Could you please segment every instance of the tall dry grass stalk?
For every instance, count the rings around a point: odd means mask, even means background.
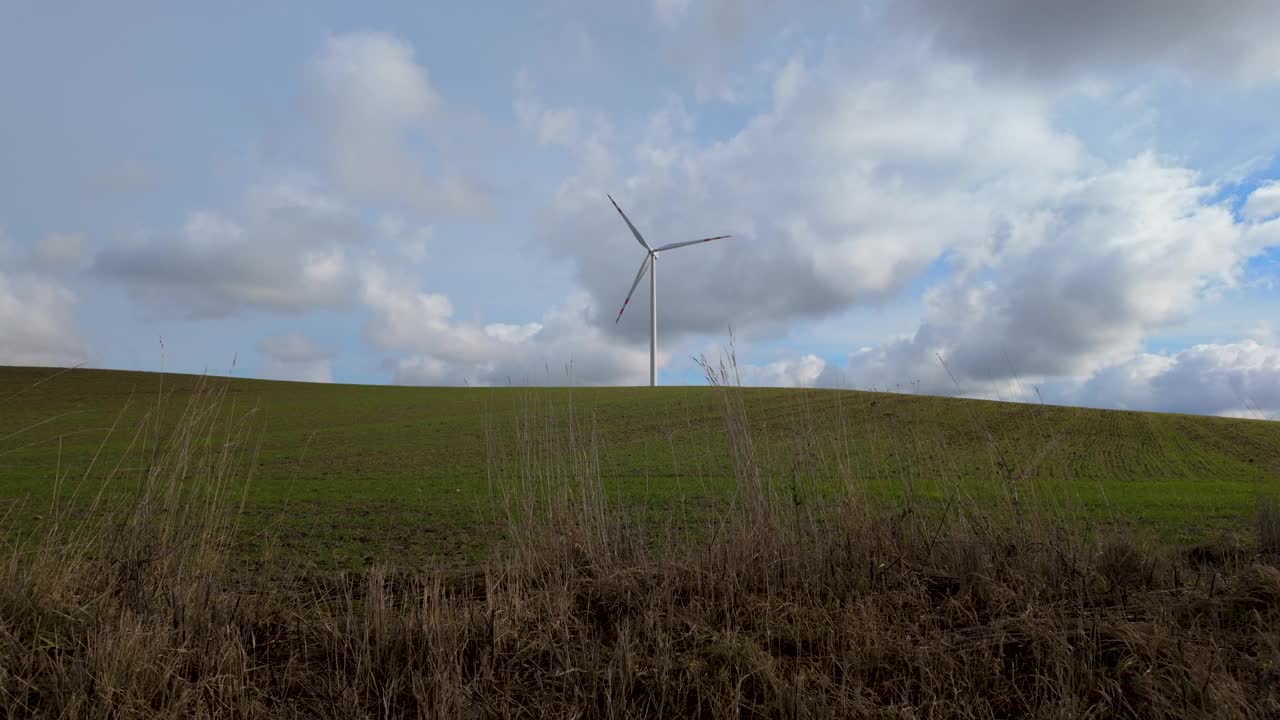
[[[490,496],[507,531],[516,565],[534,567],[541,565],[547,557],[567,553],[583,561],[613,563],[627,547],[627,539],[615,522],[600,479],[600,445],[594,416],[577,413],[571,396],[559,406],[545,395],[529,392],[519,399],[520,406],[509,425],[496,426],[493,412],[486,413],[485,435]]]
[[[1256,511],[1255,524],[1259,547],[1262,552],[1276,556],[1280,556],[1280,494],[1273,492],[1263,492],[1258,495],[1256,502]]]
[[[512,426],[487,427],[494,502],[510,542],[487,566],[463,573],[374,566],[362,574],[297,576],[235,567],[227,561],[243,479],[251,469],[250,423],[233,422],[216,391],[188,407],[159,438],[152,423],[137,445],[151,461],[124,494],[105,491],[76,522],[59,523],[32,547],[13,548],[0,578],[0,708],[7,717],[384,717],[388,718],[887,717],[991,718],[1036,717],[1275,717],[1280,711],[1280,570],[1263,558],[1190,557],[1114,534],[1074,533],[1048,522],[1004,522],[956,489],[937,502],[912,489],[922,474],[948,472],[925,438],[902,446],[904,503],[885,506],[866,495],[845,426],[819,428],[799,412],[795,457],[765,456],[751,441],[755,419],[737,382],[720,384],[725,426],[743,501],[684,546],[647,543],[627,507],[604,492],[601,439],[590,416],[530,392]]]
[[[763,535],[769,535],[775,519],[771,510],[775,507],[769,496],[770,490],[758,462],[757,452],[741,387],[736,358],[736,351],[731,340],[726,357],[722,357],[714,365],[703,356],[696,359],[708,384],[717,390],[736,482],[737,499],[745,513],[746,528]]]

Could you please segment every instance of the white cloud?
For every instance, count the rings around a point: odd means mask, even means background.
[[[1258,186],[1248,197],[1243,209],[1244,217],[1260,220],[1280,216],[1280,181],[1272,180]]]
[[[1134,354],[1146,336],[1181,320],[1207,295],[1236,283],[1244,260],[1259,249],[1255,226],[1237,224],[1226,207],[1209,203],[1215,189],[1199,184],[1195,175],[1144,156],[1114,170],[1065,185],[1020,227],[1011,226],[1001,252],[991,258],[988,270],[959,274],[929,291],[925,318],[913,335],[852,355],[847,372],[854,385],[887,387],[918,380],[931,392],[962,392],[986,392],[993,386],[1017,377],[1082,376]],[[944,370],[937,357],[943,356],[956,382]]]
[[[395,363],[393,378],[394,384],[407,385],[446,386],[471,384],[465,373],[458,374],[457,369],[443,361],[431,356],[417,355],[398,359]]]
[[[803,88],[806,78],[806,69],[800,61],[793,58],[785,64],[777,74],[773,84],[774,102],[776,107],[783,107],[796,97]]]
[[[485,332],[484,328],[455,322],[452,303],[444,294],[420,292],[408,282],[393,276],[383,268],[371,267],[365,270],[362,280],[362,299],[370,317],[365,334],[370,343],[378,348],[411,350],[446,362],[467,365],[484,364],[500,353],[505,342]]]
[[[1197,345],[1172,355],[1140,354],[1124,362],[1101,369],[1069,397],[1072,401],[1090,406],[1260,418],[1276,417],[1280,412],[1280,347],[1247,340],[1239,343]]]
[[[839,26],[848,38],[857,32],[857,6],[850,3],[795,2],[779,3],[766,0],[701,0],[695,2],[656,0],[654,7],[664,32],[660,37],[665,58],[692,86],[693,95],[698,103],[721,103],[748,105],[766,98],[771,89],[767,81],[768,65],[776,52],[803,27],[824,34]]]
[[[411,263],[420,264],[429,258],[428,248],[434,237],[434,227],[430,225],[413,225],[404,218],[395,214],[388,213],[383,215],[377,223],[377,234],[396,253]]]
[[[740,364],[737,369],[742,385],[792,388],[797,387],[811,387],[816,386],[826,367],[826,361],[814,355],[810,354],[793,359],[785,359],[762,365]]]
[[[538,323],[528,323],[521,325],[515,325],[500,323],[493,323],[484,326],[484,334],[509,344],[515,344],[523,342],[532,337],[542,330],[542,325]]]
[[[380,270],[369,270],[364,279],[364,298],[370,317],[365,336],[378,349],[409,353],[393,361],[395,382],[404,384],[491,385],[513,382],[517,384],[639,384],[647,375],[647,351],[612,340],[586,321],[591,310],[585,297],[574,297],[565,305],[545,313],[540,322],[517,325],[494,323],[482,327],[454,320],[452,303],[443,295],[422,292]]]
[[[365,200],[398,203],[423,212],[476,212],[488,209],[489,200],[475,185],[447,168],[430,167],[440,154],[428,151],[436,146],[435,125],[447,110],[444,101],[431,84],[426,70],[417,61],[413,47],[394,35],[369,32],[332,36],[324,50],[310,65],[320,119],[328,133],[327,143],[334,177],[344,191]]]
[[[55,282],[30,272],[7,272],[0,269],[0,365],[49,366],[61,366],[70,365],[87,360],[87,351],[79,337],[76,318],[77,297],[73,291]]]
[[[905,372],[879,376],[882,383],[868,383],[867,364],[893,358],[894,346],[862,349],[851,355],[849,368],[842,368],[810,355],[778,361],[764,366],[740,365],[742,384],[787,387],[826,386],[1039,402],[1036,384],[1044,385],[1048,402],[1104,408],[1213,415],[1255,419],[1280,419],[1280,346],[1245,340],[1232,343],[1200,344],[1172,354],[1135,353],[1077,376],[1057,379],[1012,376],[1002,372],[990,379],[958,379],[960,387],[947,388],[940,385],[931,368],[916,366],[927,379],[911,380]],[[933,358],[936,375],[950,382],[942,363]],[[849,372],[860,381],[849,383]]]
[[[574,147],[580,140],[583,131],[579,113],[572,108],[558,107],[547,107],[538,99],[534,91],[533,83],[527,70],[522,70],[517,73],[514,81],[513,108],[518,121],[524,129],[532,133],[540,144],[549,145],[558,145],[568,148]]]
[[[257,350],[267,356],[267,363],[263,373],[267,378],[311,382],[333,382],[332,367],[333,351],[318,345],[297,332],[265,338],[257,344]]]
[[[133,299],[159,308],[182,307],[195,317],[214,317],[252,309],[296,313],[321,308],[346,308],[355,301],[357,285],[352,268],[354,256],[370,237],[353,211],[335,199],[292,181],[257,187],[250,192],[241,220],[214,212],[194,212],[178,232],[145,235],[103,249],[94,260],[93,271],[125,285]]]
[[[599,113],[591,113],[574,108],[548,105],[537,94],[535,84],[527,70],[521,69],[515,76],[513,84],[512,109],[522,129],[533,137],[540,145],[557,146],[574,155],[580,163],[580,172],[585,176],[602,177],[612,173],[615,163],[614,156],[608,145],[614,138],[613,126]]]

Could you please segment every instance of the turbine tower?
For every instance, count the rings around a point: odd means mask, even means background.
[[[650,386],[656,386],[656,361],[657,321],[656,306],[657,302],[656,261],[659,253],[681,247],[731,237],[730,234],[689,241],[674,243],[654,248],[650,246],[610,195],[609,199],[641,246],[646,250],[646,255],[614,324],[619,322],[628,303],[647,271],[649,272],[651,293],[650,310]]]

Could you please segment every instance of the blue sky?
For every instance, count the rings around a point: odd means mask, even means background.
[[[214,372],[259,377],[364,383],[487,384],[563,382],[568,363],[578,384],[640,384],[647,381],[647,282],[620,323],[612,322],[643,254],[605,199],[610,192],[654,244],[732,232],[733,239],[664,254],[660,266],[660,376],[665,383],[701,383],[692,355],[719,353],[732,327],[746,383],[876,388],[1021,399],[1035,386],[1052,402],[1268,417],[1280,416],[1280,219],[1280,53],[1268,37],[1280,14],[1273,2],[1168,5],[1154,0],[1037,4],[984,0],[963,7],[938,0],[773,3],[729,0],[527,4],[279,2],[174,7],[171,3],[5,3],[0,19],[0,364]]]

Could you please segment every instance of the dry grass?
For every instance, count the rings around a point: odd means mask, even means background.
[[[189,406],[163,439],[158,413],[139,433],[139,453],[150,460],[145,470],[119,478],[128,492],[100,495],[87,522],[69,523],[56,511],[46,533],[11,550],[0,576],[0,706],[8,717],[957,717],[1274,717],[1280,714],[1280,570],[1265,544],[1275,540],[1277,505],[1259,505],[1261,549],[1185,555],[1112,531],[1058,526],[1041,518],[1022,475],[1013,521],[999,520],[958,491],[932,505],[912,494],[912,473],[946,471],[918,465],[904,446],[903,504],[877,507],[860,490],[855,458],[842,457],[841,428],[796,428],[812,439],[797,458],[761,457],[752,444],[737,388],[722,382],[725,424],[740,481],[737,505],[697,539],[661,542],[611,501],[603,486],[593,418],[574,416],[571,408],[530,405],[515,427],[488,428],[492,494],[511,541],[488,566],[465,573],[372,567],[360,575],[292,577],[285,559],[246,570],[227,563],[239,498],[228,497],[229,480],[252,468],[251,425],[215,426],[216,390]],[[844,484],[839,498],[821,494],[833,480]],[[818,469],[835,467],[840,478],[817,477]]]
[[[1262,552],[1280,556],[1280,496],[1273,493],[1263,493],[1258,496],[1256,504],[1256,529],[1259,543],[1259,547]]]

